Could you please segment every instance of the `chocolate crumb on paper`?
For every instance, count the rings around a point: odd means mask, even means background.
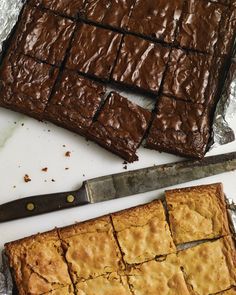
[[[25,184],[26,183],[31,182],[31,179],[28,174],[25,174],[24,179]]]
[[[65,154],[66,157],[70,157],[71,156],[71,152],[69,151],[68,150]]]
[[[41,171],[46,172],[48,171],[48,168],[46,167],[44,168],[42,168]]]

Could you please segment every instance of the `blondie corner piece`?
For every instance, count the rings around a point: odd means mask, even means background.
[[[82,281],[95,278],[99,276],[106,275],[109,273],[123,271],[123,266],[121,254],[118,246],[113,234],[113,229],[109,215],[98,219],[89,221],[59,230],[59,232],[65,252],[65,257],[69,267],[69,271],[75,285],[76,284]]]
[[[211,185],[200,186],[166,191],[166,200],[168,209],[170,225],[174,241],[177,244],[185,243],[200,240],[217,238],[226,235],[230,233],[227,214],[226,205],[223,189],[221,184],[213,184]]]
[[[82,135],[86,134],[87,129],[91,126],[93,119],[101,104],[105,94],[106,88],[104,85],[97,83],[74,72],[66,70],[64,70],[62,74],[55,87],[55,90],[46,109],[45,113],[44,118],[60,126],[64,127],[77,133]]]
[[[180,251],[178,254],[183,271],[185,275],[186,282],[193,291],[193,294],[201,295],[212,294],[226,290],[232,286],[236,286],[236,251],[235,244],[231,237],[228,236],[212,242],[207,242],[186,250]]]
[[[9,259],[16,285],[20,295],[37,294],[42,294],[46,293],[53,294],[58,294],[53,292],[61,288],[71,288],[71,282],[67,267],[63,257],[63,252],[59,238],[56,230],[50,232],[34,236],[10,243],[5,245],[6,252]]]
[[[125,276],[120,276],[116,273],[112,273],[106,276],[101,276],[96,278],[81,282],[77,284],[76,285],[76,290],[75,294],[78,295],[110,295],[130,295],[132,294],[129,288],[127,281],[127,277]]]
[[[179,261],[175,254],[171,254],[164,259],[159,261],[153,260],[133,267],[129,273],[128,278],[131,289],[134,295],[158,294],[159,295],[163,294],[174,295],[191,295],[185,282],[183,274],[181,270]]]
[[[176,251],[170,232],[161,200],[157,200],[149,204],[133,208],[113,214],[112,217],[114,228],[117,234],[117,238],[123,255],[124,261],[129,264],[143,263],[143,262],[154,259],[155,257],[172,253]]]
[[[96,119],[89,130],[87,137],[101,146],[120,156],[125,160],[129,162],[137,161],[138,157],[136,152],[141,143],[146,132],[151,118],[151,112],[135,104],[117,93],[113,92],[107,98]]]

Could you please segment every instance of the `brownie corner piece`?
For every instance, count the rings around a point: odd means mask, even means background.
[[[26,5],[21,16],[13,39],[12,48],[21,53],[30,56],[39,60],[56,66],[60,66],[65,57],[67,48],[68,48],[75,26],[74,22],[66,18],[56,15],[49,11],[44,11],[29,5]]]
[[[95,77],[105,81],[109,80],[119,51],[120,45],[122,39],[122,35],[116,32],[106,29],[83,23],[80,23],[76,31],[73,39],[72,46],[66,64],[66,68],[80,72],[85,74],[89,76]]]
[[[170,52],[170,48],[162,46],[140,38],[135,36],[126,35],[123,40],[121,48],[114,69],[112,76],[112,80],[119,84],[138,89],[147,92],[157,94],[159,90],[168,61]]]
[[[165,192],[166,199],[169,217],[170,226],[173,238],[176,244],[181,244],[199,240],[214,239],[230,234],[229,224],[227,215],[227,211],[224,193],[222,184],[218,183],[214,184],[171,190]]]
[[[129,162],[132,162],[138,159],[136,152],[141,143],[150,121],[151,117],[151,112],[129,101],[124,97],[120,96],[118,93],[112,92],[106,100],[98,115],[98,117],[88,130],[88,138],[114,153],[120,156]]]
[[[53,87],[58,75],[59,69],[41,62],[39,62],[30,57],[19,54],[14,54],[10,51],[5,57],[0,68],[0,87],[1,103],[4,107],[21,112],[38,119],[41,119],[51,94]]]
[[[181,155],[194,158],[203,158],[206,152],[210,136],[210,126],[209,111],[202,105],[189,102],[181,101],[165,96],[161,96],[158,101],[157,106],[157,113],[154,118],[147,136],[146,147],[149,148]]]
[[[58,80],[51,98],[46,109],[44,117],[54,123],[58,125],[66,128],[75,132],[79,134],[85,134],[87,130],[92,123],[93,119],[101,104],[107,88],[103,85],[80,75],[72,71],[64,70],[61,76]]]

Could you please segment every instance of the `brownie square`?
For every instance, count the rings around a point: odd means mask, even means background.
[[[126,85],[133,88],[137,88],[143,91],[155,93],[156,94],[159,90],[169,57],[170,49],[162,46],[134,36],[126,35],[124,38],[120,52],[118,56],[117,62],[113,72],[112,79],[116,82]]]
[[[36,8],[28,6],[25,7],[18,25],[16,33],[13,40],[13,47],[16,51],[35,58],[41,61],[46,62],[50,64],[59,66],[65,58],[66,51],[69,46],[69,44],[72,35],[75,28],[75,24],[71,20],[57,16],[49,12],[44,12]]]
[[[128,26],[129,31],[151,38],[171,43],[175,41],[175,33],[181,14],[184,1],[182,0],[168,0],[170,1],[162,0],[154,0],[150,1],[142,0],[137,0],[132,11],[129,21]]]
[[[56,13],[67,16],[68,17],[76,18],[82,14],[83,10],[86,0],[33,0],[29,2],[31,3],[29,4],[37,6],[41,8],[45,8],[50,10]]]
[[[63,293],[52,292],[64,287],[68,290],[73,290],[72,284],[63,255],[63,250],[61,246],[61,243],[56,230],[46,233],[37,235],[10,243],[5,245],[6,251],[14,277],[16,285],[18,289],[19,295],[32,294],[63,294]],[[72,292],[64,294],[74,294]]]
[[[153,121],[147,137],[146,146],[149,148],[172,153],[189,157],[200,158],[204,157],[210,135],[209,128],[210,128],[208,112],[203,105],[180,101],[164,96],[159,99],[157,106],[157,114]]]
[[[188,52],[184,50],[178,49],[173,49],[170,58],[163,85],[163,94],[173,96],[179,99],[189,101],[196,103],[205,103],[209,98],[207,94],[210,77],[213,64],[213,57],[199,53]]]
[[[149,204],[130,209],[120,212],[112,214],[112,219],[115,231],[116,231],[117,237],[123,256],[124,261],[128,264],[136,264],[151,260],[158,256],[174,253],[176,249],[172,239],[166,218],[164,208],[161,201],[157,200]]]
[[[129,101],[124,97],[121,96],[117,93],[111,93],[100,111],[96,121],[94,122],[89,130],[88,138],[89,138],[105,148],[120,156],[130,163],[138,159],[136,152],[137,149],[141,143],[150,121],[151,117],[151,112],[140,107]]]
[[[128,276],[132,292],[136,295],[156,294],[181,295],[190,295],[190,293],[184,279],[184,276],[181,270],[179,261],[175,254],[171,254],[159,261],[153,260],[140,265],[133,266]]]
[[[56,86],[55,91],[47,107],[46,112],[46,118],[51,121],[61,126],[80,134],[85,134],[88,128],[92,123],[92,121],[101,104],[104,95],[106,90],[105,86],[104,86],[86,78],[81,76],[77,73],[65,70],[62,75],[58,81]]]
[[[218,238],[230,234],[230,231],[228,222],[226,204],[222,185],[218,183],[218,184],[207,185],[166,191],[165,192],[171,230],[174,241],[176,244],[180,244],[200,240]]]
[[[89,280],[81,282],[77,284],[76,285],[76,294],[80,295],[84,294],[93,295],[96,289],[96,295],[108,295],[112,294],[117,295],[131,295],[132,293],[130,292],[126,277],[125,276],[121,276],[115,273],[111,273],[110,275],[106,276],[101,276],[94,279]]]
[[[114,272],[117,272],[123,270],[124,266],[122,262],[121,254],[118,246],[113,234],[113,230],[109,216],[105,216],[100,218],[75,225],[59,230],[60,238],[61,238],[65,253],[65,258],[69,268],[69,272],[74,284],[76,284],[89,279],[93,279],[99,276],[104,276]]]
[[[135,0],[118,0],[120,1],[114,0],[88,0],[85,7],[85,15],[88,20],[97,23],[101,24],[105,26],[112,27],[119,29],[123,29],[126,28],[131,11]]]
[[[58,74],[58,69],[44,63],[36,61],[33,58],[22,55],[9,53],[5,58],[0,69],[0,104],[16,111],[22,112],[28,115],[41,119],[49,99],[50,95]]]
[[[185,275],[186,282],[193,291],[193,294],[205,295],[206,294],[214,294],[225,290],[236,284],[236,252],[234,242],[230,236],[211,242],[204,243],[189,249],[179,252],[178,256]]]
[[[177,39],[181,47],[198,50],[198,51],[211,53],[214,52],[214,49],[219,37],[219,31],[221,19],[222,15],[225,13],[227,8],[223,6],[203,0],[189,0],[188,7],[183,15],[181,24],[180,25],[179,33]]]
[[[66,66],[69,69],[75,70],[104,80],[109,80],[110,76],[116,60],[122,37],[122,35],[106,29],[101,28],[86,24],[80,24],[78,29],[75,34],[73,41],[73,45],[70,51]]]

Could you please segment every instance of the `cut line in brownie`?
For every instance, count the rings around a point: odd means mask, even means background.
[[[120,156],[130,163],[138,159],[136,152],[141,143],[149,125],[151,118],[151,112],[131,102],[117,93],[113,92],[107,98],[96,119],[89,129],[87,138],[97,143],[108,150]]]
[[[203,158],[206,152],[210,135],[210,131],[209,112],[202,104],[194,104],[189,102],[181,101],[165,96],[161,96],[158,101],[157,106],[157,113],[154,117],[149,132],[147,136],[146,145],[147,148],[154,149],[160,151],[170,152],[176,154],[194,158]]]
[[[62,74],[55,87],[54,92],[46,109],[45,113],[44,118],[60,126],[64,127],[77,133],[84,135],[92,123],[93,119],[95,115],[99,109],[106,91],[106,87],[104,85],[100,84],[80,75],[75,72],[64,70]]]
[[[48,11],[42,11],[36,8],[26,5],[20,19],[14,36],[12,42],[12,48],[16,51],[26,55],[28,55],[39,60],[53,65],[60,66],[65,57],[71,38],[75,28],[75,23],[68,19],[55,15]]]
[[[41,120],[47,104],[58,74],[58,69],[44,63],[36,61],[33,58],[22,55],[9,52],[5,57],[0,69],[0,105],[36,118]]]
[[[109,79],[117,57],[120,46],[122,35],[107,29],[101,28],[88,24],[80,23],[76,32],[73,39],[72,46],[66,64],[66,68],[73,70],[107,81]]]
[[[118,57],[112,76],[112,80],[116,82],[121,85],[127,86],[134,89],[138,89],[142,91],[157,94],[159,90],[167,64],[169,59],[170,49],[135,36],[126,35],[123,40],[121,49],[119,53]]]

